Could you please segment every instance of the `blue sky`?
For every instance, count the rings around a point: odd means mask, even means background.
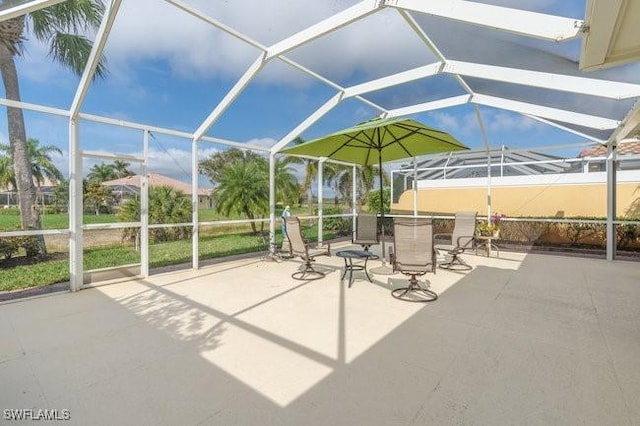
[[[88,93],[83,112],[190,132],[194,131],[255,59],[258,51],[178,10],[167,3],[154,0],[125,0],[106,48],[109,72],[106,79],[95,81]],[[374,15],[293,51],[287,56],[345,86],[434,62],[434,58],[408,29],[395,11],[389,10]],[[238,141],[270,146],[288,133],[334,94],[334,90],[279,61],[271,61],[209,131],[208,135]],[[187,2],[267,46],[355,3],[351,0],[268,2],[262,0],[224,1],[191,0]],[[47,58],[47,48],[30,37],[25,55],[17,61],[23,101],[68,109],[73,99],[79,78]],[[585,139],[514,113],[482,107],[491,146],[529,147],[581,142]],[[80,132],[82,149],[138,155],[142,149],[142,135],[140,131],[82,122]],[[473,106],[465,105],[412,116],[422,122],[448,131],[470,147],[478,150],[483,144]],[[151,171],[187,180],[190,172],[190,140],[156,134],[151,141]],[[459,94],[460,89],[448,76],[438,76],[428,85],[415,84],[371,94],[370,99],[388,107],[402,106],[409,101],[432,100],[438,96]],[[58,145],[65,153],[55,161],[65,173],[68,169],[68,132],[66,119],[27,111],[26,116],[28,137],[38,138],[42,143]],[[301,136],[311,139],[374,117],[378,112],[362,102],[350,100],[334,109]],[[494,0],[484,2],[583,19],[585,0]],[[579,43],[550,46],[525,41],[531,49],[545,49],[570,60],[577,60]],[[465,55],[464,50],[489,57],[493,52],[485,45],[463,44],[451,51]],[[636,64],[619,71],[621,80],[633,80],[639,73]],[[203,142],[200,155],[204,158],[222,147]],[[6,119],[3,113],[0,117],[0,138],[6,142]],[[99,161],[85,160],[85,169]]]

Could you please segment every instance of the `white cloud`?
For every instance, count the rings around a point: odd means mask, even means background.
[[[488,127],[490,131],[499,132],[506,132],[517,131],[521,132],[530,131],[536,127],[543,125],[539,122],[524,116],[503,111],[489,113],[489,122]]]
[[[253,145],[266,147],[270,148],[278,142],[278,141],[272,138],[255,138],[247,141],[247,143]]]
[[[455,129],[460,127],[459,121],[457,117],[447,112],[442,111],[438,111],[431,114],[436,123],[436,127],[444,129]]]

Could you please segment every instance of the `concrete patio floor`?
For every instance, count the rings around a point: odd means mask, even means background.
[[[195,271],[180,271],[83,290],[0,304],[0,409],[69,409],[72,424],[288,425],[509,424],[558,424],[621,425],[640,424],[640,264],[570,257],[501,253],[500,259],[466,255],[474,270],[462,273],[441,270],[427,277],[440,298],[431,304],[411,304],[391,298],[388,284],[401,284],[404,277],[376,275],[372,284],[357,273],[352,288],[340,281],[342,258],[318,258],[318,263],[330,271],[324,279],[305,283],[289,278],[301,263],[294,260],[278,263],[252,259],[221,263]]]

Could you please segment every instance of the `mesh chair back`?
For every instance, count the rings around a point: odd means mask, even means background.
[[[455,217],[454,229],[452,235],[452,245],[465,248],[470,246],[475,234],[476,221],[477,217],[477,212],[456,212]]]
[[[357,244],[376,244],[380,241],[378,240],[377,223],[377,216],[370,214],[359,214],[357,217],[355,238],[353,242]]]
[[[286,230],[287,237],[289,240],[290,245],[292,254],[296,256],[301,256],[305,257],[307,253],[306,245],[304,241],[302,236],[300,220],[297,216],[290,216],[285,218]]]
[[[395,264],[394,269],[401,271],[424,272],[429,272],[435,270],[435,254],[433,244],[433,227],[430,219],[420,218],[411,218],[409,219],[399,219],[394,221],[394,260]]]

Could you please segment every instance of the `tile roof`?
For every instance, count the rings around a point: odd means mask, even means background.
[[[192,195],[192,185],[160,174],[150,173],[148,176],[149,187],[168,186],[181,191],[187,195]],[[117,179],[103,182],[103,185],[110,186],[126,185],[140,187],[140,174]],[[212,192],[212,189],[199,188],[198,194],[201,196],[211,196]]]
[[[618,155],[633,154],[640,154],[640,142],[633,141],[631,142],[623,142],[618,145],[617,151]],[[607,154],[607,147],[604,145],[593,148],[585,149],[579,153],[579,157],[603,156]]]

